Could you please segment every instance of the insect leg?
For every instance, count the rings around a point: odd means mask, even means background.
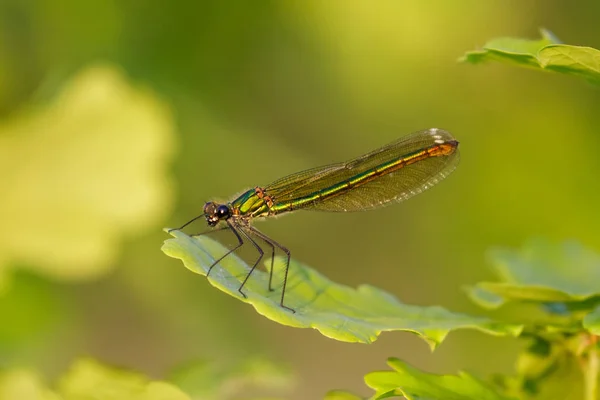
[[[258,235],[255,235],[258,237],[263,240],[264,243],[271,247],[271,265],[269,277],[269,285],[268,287],[269,291],[273,291],[272,286],[272,282],[274,266],[275,248],[275,246],[269,241]],[[251,229],[251,233],[255,234],[255,229]]]
[[[244,243],[240,235],[236,229],[234,225],[230,220],[226,220],[228,227],[222,228],[225,229],[229,228],[235,235],[238,241],[238,244],[221,257],[214,262],[209,268],[206,275],[208,279],[208,277],[210,273],[214,266],[215,266],[222,260],[230,254],[234,252],[241,247]],[[205,233],[210,233],[215,231],[217,230],[213,230]]]
[[[240,229],[240,232],[252,243],[259,253],[259,257],[258,258],[253,265],[243,281],[240,286],[238,290],[244,297],[248,297],[242,292],[242,289],[257,266],[263,257],[264,256],[264,252],[260,246],[242,229]]]
[[[280,304],[281,307],[289,310],[295,313],[295,310],[291,308],[284,305],[284,299],[287,282],[290,263],[291,253],[288,249],[264,234],[253,227],[248,225],[248,229],[254,234],[259,237],[272,246],[275,246],[285,252],[287,257],[284,275],[283,285],[282,290],[282,294]],[[273,273],[273,269],[271,269],[271,274]]]
[[[192,237],[201,236],[212,233],[217,232],[224,230],[230,229],[230,226],[228,225],[224,226],[222,226],[218,228],[214,229],[211,229],[200,233],[188,235]]]
[[[173,231],[174,230],[181,230],[193,222],[202,217],[204,217],[204,214],[202,214],[195,217],[181,226],[182,227],[177,228],[173,228],[168,230],[169,233]]]

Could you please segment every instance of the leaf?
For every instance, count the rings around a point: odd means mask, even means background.
[[[580,76],[596,84],[600,84],[600,50],[589,47],[562,45],[559,44],[546,46],[538,52],[538,59],[542,68],[552,71]]]
[[[595,84],[600,84],[600,51],[594,48],[561,44],[550,32],[542,30],[542,38],[538,40],[529,40],[514,38],[500,38],[494,39],[485,44],[481,50],[467,52],[459,61],[475,64],[490,61],[497,61],[515,64],[526,67],[574,75],[579,76]]]
[[[469,62],[475,64],[490,61],[495,61],[510,62],[529,67],[539,67],[539,62],[536,57],[539,50],[558,41],[549,31],[542,30],[542,38],[539,40],[531,40],[516,38],[505,37],[492,39],[485,44],[481,50],[467,52],[459,61],[464,62]]]
[[[387,364],[396,371],[381,371],[369,373],[365,377],[366,384],[377,392],[373,399],[381,399],[401,395],[410,400],[508,400],[509,398],[498,393],[490,386],[465,372],[461,372],[457,375],[439,375],[423,372],[416,369],[396,358],[390,358]]]
[[[600,336],[600,305],[599,305],[585,316],[583,320],[583,327],[587,329],[591,334],[595,335]]]
[[[7,277],[9,266],[24,265],[50,277],[66,280],[83,280],[98,276],[114,266],[120,241],[155,224],[168,212],[171,201],[171,192],[166,177],[167,163],[173,148],[173,118],[167,107],[150,91],[132,86],[117,68],[106,65],[98,65],[87,69],[76,75],[50,103],[24,110],[9,120],[0,121],[0,220],[3,228],[0,232],[0,278]]]
[[[288,391],[294,384],[294,377],[287,369],[261,358],[249,358],[235,365],[222,365],[211,362],[194,362],[178,368],[171,375],[169,381],[175,384],[194,399],[208,400],[213,399],[221,400],[238,398],[249,389],[261,389],[261,392],[268,390],[275,391]]]
[[[359,396],[353,394],[349,392],[338,390],[334,390],[330,391],[325,395],[324,400],[363,400],[363,398]]]
[[[59,392],[65,400],[96,399],[125,400],[190,400],[190,398],[179,389],[168,383],[160,381],[152,381],[140,374],[134,372],[107,367],[89,359],[82,359],[73,364],[70,370],[59,382]]]
[[[26,370],[16,369],[11,371],[0,372],[0,400],[12,400],[16,399],[29,400],[64,400],[47,388],[41,378],[36,373]]]
[[[564,335],[556,334],[547,339],[540,337],[534,337],[531,345],[519,355],[516,363],[517,375],[512,377],[501,376],[497,378],[498,383],[504,388],[505,392],[523,399],[566,400],[576,400],[584,398],[582,389],[584,385],[581,367],[580,353],[585,347],[585,335]]]
[[[141,374],[131,371],[108,367],[92,359],[81,359],[73,363],[69,371],[60,378],[55,391],[50,390],[38,375],[32,371],[18,369],[0,372],[0,400],[93,400],[97,399],[108,400],[192,400],[174,385],[161,381],[153,381]],[[267,380],[272,387],[289,384],[290,375],[275,368],[272,364],[260,359],[252,359],[220,375],[214,365],[205,364],[203,368],[195,368],[193,374],[186,374],[190,370],[183,369],[184,383],[193,385],[197,388],[205,386],[206,391],[197,393],[196,399],[208,400],[212,398],[222,400],[229,398],[242,398],[230,392],[240,389],[240,383],[252,383],[256,386],[264,387]],[[220,392],[214,396],[215,392],[210,392],[214,386],[220,386]],[[257,400],[266,400],[268,397],[250,397]],[[190,382],[185,379],[198,379],[198,382]],[[218,382],[212,382],[211,378],[216,378]],[[205,397],[204,393],[212,393]],[[274,396],[267,399],[275,400]]]
[[[525,244],[521,251],[499,248],[491,250],[489,254],[493,268],[503,282],[481,282],[468,290],[471,298],[478,304],[487,308],[498,308],[507,301],[526,301],[547,303],[558,302],[576,302],[580,305],[584,304],[595,305],[597,296],[600,296],[600,255],[576,242],[568,241],[561,244],[555,244],[543,239],[534,239]]]
[[[471,328],[495,335],[519,335],[521,326],[498,323],[486,318],[470,316],[451,312],[437,306],[427,307],[405,305],[386,292],[368,285],[363,285],[355,289],[332,282],[314,270],[295,261],[291,262],[285,300],[286,305],[295,309],[296,314],[280,307],[281,288],[268,292],[268,273],[256,270],[243,288],[247,298],[237,292],[250,267],[238,257],[232,254],[220,262],[210,273],[209,283],[228,294],[254,306],[257,312],[272,320],[288,326],[317,329],[325,336],[341,341],[368,343],[375,341],[381,332],[398,330],[412,332],[423,338],[434,349],[452,329]],[[191,237],[179,231],[172,231],[171,235],[176,238],[166,240],[162,248],[163,252],[173,258],[181,259],[186,267],[193,272],[204,275],[215,259],[212,255],[219,257],[228,251],[225,247],[205,236]],[[279,268],[272,282],[281,281]],[[284,261],[280,257],[277,266]]]
[[[479,305],[484,308],[491,309],[499,308],[504,303],[504,299],[492,292],[485,289],[485,283],[481,283],[473,287],[467,287],[466,291],[470,299]]]

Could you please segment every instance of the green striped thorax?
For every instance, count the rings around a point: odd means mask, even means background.
[[[206,203],[204,207],[204,214],[209,226],[215,226],[219,221],[228,219],[231,217],[237,217],[243,219],[265,216],[269,214],[269,210],[272,203],[269,196],[265,196],[262,188],[256,187],[245,192],[229,204],[220,204],[213,202]]]
[[[272,206],[272,201],[270,196],[266,196],[263,189],[259,187],[255,187],[246,191],[231,203],[231,206],[234,216],[246,216],[254,218],[255,217],[265,216],[269,214],[270,207]]]

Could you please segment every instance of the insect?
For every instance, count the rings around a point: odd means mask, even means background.
[[[360,211],[374,209],[405,200],[433,186],[450,174],[457,166],[459,159],[458,143],[449,132],[435,128],[415,132],[387,145],[351,160],[319,167],[292,174],[265,186],[257,186],[248,190],[230,202],[222,204],[210,201],[204,205],[203,213],[177,229],[182,229],[197,219],[204,217],[210,227],[221,226],[195,236],[211,233],[227,229],[233,232],[237,240],[237,244],[214,262],[208,269],[207,274],[226,257],[239,249],[248,242],[257,250],[258,256],[238,289],[242,296],[247,297],[242,289],[264,256],[264,250],[258,242],[263,242],[271,249],[271,265],[268,290],[272,291],[273,267],[276,247],[286,254],[286,259],[280,306],[292,312],[296,311],[285,305],[284,301],[291,254],[287,248],[256,229],[252,224],[255,219],[269,217],[298,210],[312,210],[338,212]]]

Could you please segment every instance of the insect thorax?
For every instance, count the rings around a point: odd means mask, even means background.
[[[272,198],[266,194],[263,188],[258,187],[248,190],[241,195],[231,203],[234,215],[241,217],[252,217],[252,218],[265,216],[270,214],[270,210],[273,204]]]

